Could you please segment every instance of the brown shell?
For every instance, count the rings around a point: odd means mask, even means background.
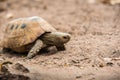
[[[21,18],[11,21],[6,27],[3,42],[4,40],[3,44],[4,43],[3,47],[9,48],[13,48],[20,47],[27,44],[31,43],[36,40],[36,39],[44,33],[47,32],[52,32],[57,30],[55,29],[49,24],[44,20],[42,18],[38,17],[30,17],[28,18]]]

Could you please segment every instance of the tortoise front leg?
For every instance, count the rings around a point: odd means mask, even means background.
[[[43,45],[43,42],[40,40],[38,40],[34,43],[36,44],[32,47],[27,56],[28,59],[31,59],[32,58],[39,52]]]
[[[56,47],[58,51],[64,51],[66,49],[64,45],[65,44],[57,46]]]

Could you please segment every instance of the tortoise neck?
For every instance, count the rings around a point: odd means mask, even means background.
[[[53,46],[57,44],[56,40],[56,36],[54,34],[48,33],[43,34],[40,38],[43,42],[44,44]]]

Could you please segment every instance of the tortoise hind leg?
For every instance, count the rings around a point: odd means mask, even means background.
[[[51,46],[44,45],[42,49],[41,48],[40,52],[45,53],[51,52],[49,51],[49,47]]]
[[[28,59],[30,59],[34,57],[41,49],[43,45],[43,42],[41,40],[37,40],[34,45],[29,52],[27,56]]]
[[[58,51],[64,51],[66,49],[64,45],[65,44],[57,46],[56,47]]]

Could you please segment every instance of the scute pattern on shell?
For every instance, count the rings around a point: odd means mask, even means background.
[[[17,19],[10,22],[8,24],[6,27],[3,42],[4,40],[4,45],[3,47],[9,48],[13,48],[20,47],[33,42],[34,41],[40,36],[44,33],[47,32],[52,32],[57,30],[55,29],[48,23],[43,19],[39,17],[35,16],[36,17],[23,18]]]

